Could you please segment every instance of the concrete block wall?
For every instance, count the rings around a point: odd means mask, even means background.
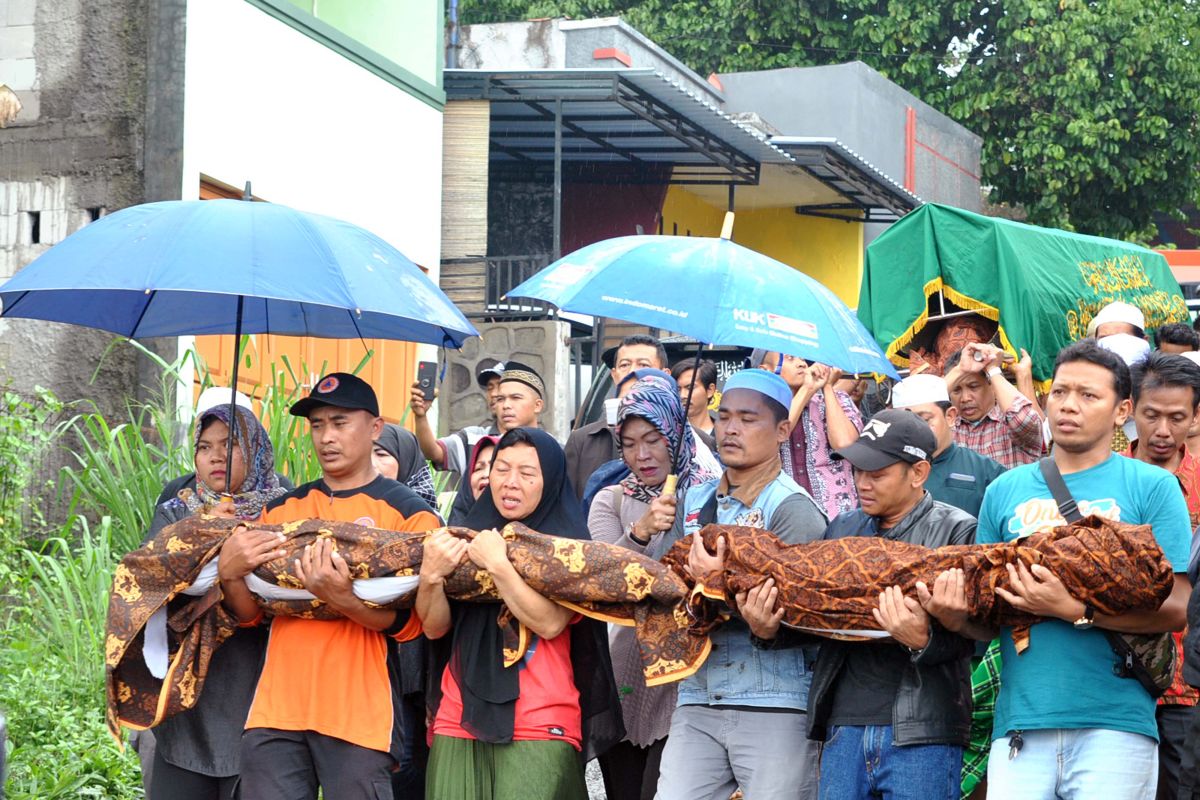
[[[145,118],[154,60],[149,41],[164,13],[157,8],[177,5],[175,0],[0,0],[0,80],[16,92],[23,110],[0,134],[0,278],[5,280],[49,248],[96,217],[146,200]],[[0,382],[26,392],[39,385],[52,389],[62,400],[92,400],[107,414],[122,414],[127,398],[139,396],[157,378],[148,361],[135,356],[132,348],[116,348],[99,362],[113,335],[74,326],[21,319],[0,320]],[[182,30],[176,31],[169,50],[183,52]],[[173,351],[173,342],[149,343],[167,353]]]
[[[35,62],[35,41],[36,37],[35,16],[35,0],[0,0],[0,82],[14,91],[22,105],[22,110],[17,119],[18,124],[36,121],[40,112],[40,93],[38,89]]]
[[[474,378],[484,360],[500,361],[517,360],[530,366],[542,376],[547,388],[546,407],[542,415],[542,426],[563,443],[567,439],[575,410],[569,399],[573,376],[567,339],[569,335],[569,324],[558,321],[531,322],[475,323],[481,337],[469,339],[461,350],[448,352],[446,377],[439,389],[439,433],[443,435],[469,425],[479,424],[489,417],[484,394]]]

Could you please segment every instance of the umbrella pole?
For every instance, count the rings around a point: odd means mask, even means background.
[[[232,369],[228,435],[226,454],[226,469],[225,494],[232,495],[231,484],[233,470],[232,466],[235,428],[237,420],[236,403],[237,384],[240,361],[240,341],[242,333],[243,312],[244,296],[238,295],[237,302],[235,333],[234,360]]]
[[[704,343],[698,339],[697,349],[687,396],[687,400],[684,406],[684,425],[690,424],[690,403],[697,381],[702,352]],[[681,440],[686,428],[680,430],[681,436]]]

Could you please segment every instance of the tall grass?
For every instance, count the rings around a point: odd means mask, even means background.
[[[132,798],[141,796],[137,762],[131,751],[122,752],[104,730],[103,693],[103,640],[108,591],[115,559],[111,522],[106,518],[93,529],[83,518],[72,516],[41,549],[19,551],[24,569],[0,612],[0,707],[6,712],[9,729],[9,772],[6,798],[61,800],[80,797]]]

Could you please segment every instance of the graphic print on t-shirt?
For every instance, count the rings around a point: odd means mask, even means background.
[[[1057,502],[1050,498],[1034,498],[1018,504],[1008,522],[1009,532],[1020,538],[1036,533],[1048,531],[1066,523],[1059,511]],[[1116,499],[1111,497],[1097,500],[1078,500],[1080,513],[1085,517],[1092,514],[1117,522],[1121,521],[1121,509]]]

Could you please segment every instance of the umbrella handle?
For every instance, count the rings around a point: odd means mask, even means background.
[[[732,237],[735,215],[733,211],[727,211],[725,214],[720,235],[721,239],[729,241]]]

